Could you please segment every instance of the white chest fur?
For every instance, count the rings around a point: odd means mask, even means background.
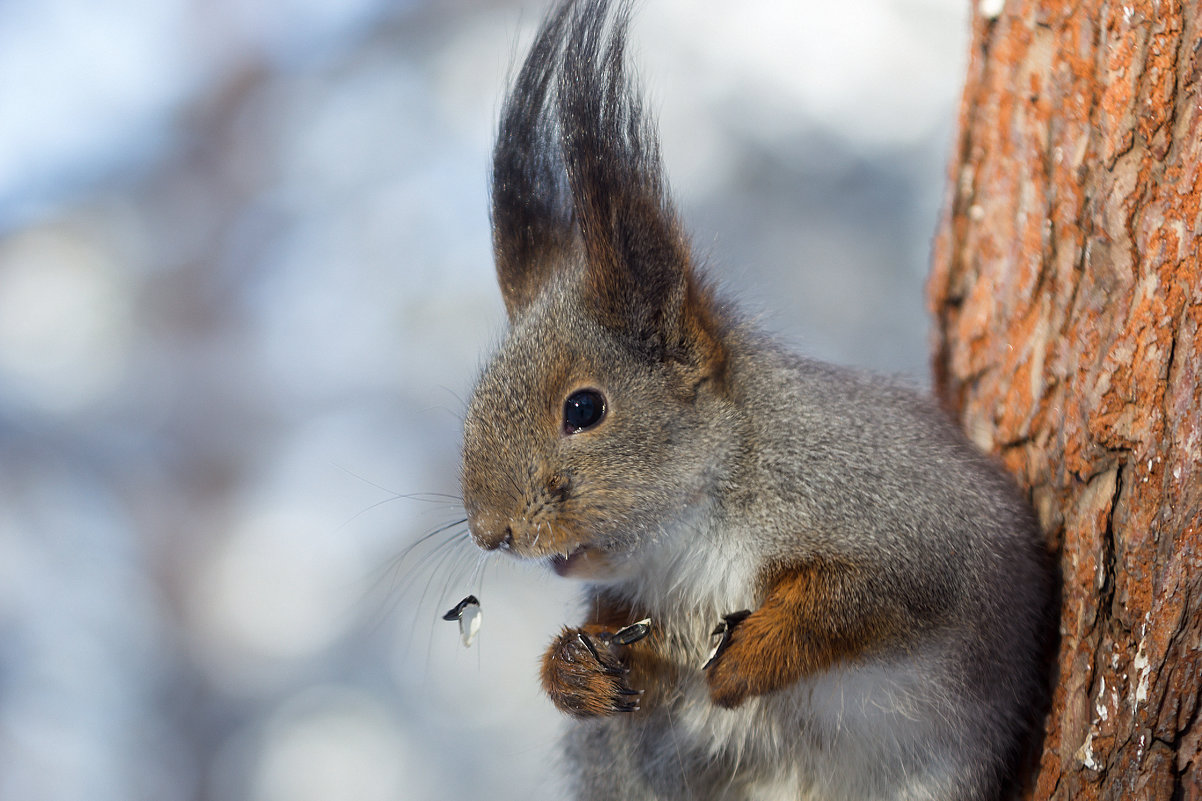
[[[634,577],[627,585],[632,600],[652,613],[675,621],[698,618],[697,625],[713,628],[724,614],[758,606],[757,583],[762,566],[761,557],[744,544],[755,541],[746,533],[715,523],[711,511],[712,502],[707,499],[691,504],[648,546],[639,553]],[[697,646],[704,651],[708,629]]]
[[[962,719],[963,707],[947,695],[947,673],[934,648],[894,657],[840,665],[766,696],[751,698],[733,711],[711,703],[703,666],[710,651],[712,630],[726,613],[757,608],[761,601],[757,584],[762,564],[740,544],[754,541],[749,532],[714,528],[707,508],[692,509],[641,555],[637,570],[625,586],[636,609],[664,628],[670,658],[682,667],[683,679],[664,708],[654,713],[669,734],[657,758],[669,771],[676,761],[722,762],[743,776],[742,789],[731,797],[773,799],[946,798],[947,764],[963,759],[981,745]]]

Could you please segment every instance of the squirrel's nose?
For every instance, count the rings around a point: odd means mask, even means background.
[[[495,525],[486,525],[483,521],[473,520],[468,523],[472,535],[478,546],[485,550],[491,551],[499,549],[511,550],[514,542],[511,526],[499,520]]]

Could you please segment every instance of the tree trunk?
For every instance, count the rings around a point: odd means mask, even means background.
[[[1202,222],[1202,3],[1009,0],[996,18],[976,11],[947,206],[938,232],[928,294],[936,322],[934,365],[937,392],[977,443],[996,454],[1027,489],[1059,561],[1063,586],[1059,644],[1042,752],[1023,797],[1034,799],[1202,799],[1202,727],[1198,720],[1202,635],[1202,270],[1198,264]]]

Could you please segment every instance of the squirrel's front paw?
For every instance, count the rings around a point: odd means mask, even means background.
[[[626,681],[630,670],[624,662],[623,651],[633,640],[626,634],[632,626],[615,633],[604,631],[566,628],[544,654],[541,676],[544,689],[559,709],[576,717],[597,717],[638,710],[641,691],[631,689]]]

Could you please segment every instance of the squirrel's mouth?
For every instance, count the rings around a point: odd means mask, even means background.
[[[599,578],[610,572],[609,561],[605,554],[597,549],[585,545],[577,548],[566,554],[556,554],[549,557],[549,564],[556,574],[562,577],[581,578]]]
[[[556,554],[549,557],[549,564],[556,574],[566,577],[571,575],[583,560],[587,559],[586,552],[588,550],[586,546],[581,546],[567,554]]]

